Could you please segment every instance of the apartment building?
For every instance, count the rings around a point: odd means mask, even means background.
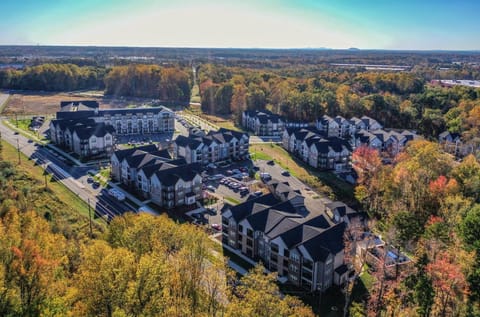
[[[56,115],[57,119],[93,119],[95,122],[113,126],[115,130],[115,135],[131,135],[161,133],[173,133],[174,129],[174,112],[164,106],[145,108],[130,108],[108,109],[100,109],[97,101],[69,101],[67,102],[61,102],[61,109]]]
[[[333,170],[337,172],[343,172],[350,171],[351,167],[350,163],[352,151],[350,143],[344,139],[336,137],[324,137],[325,134],[314,129],[293,129],[287,128],[282,135],[282,146],[288,151],[296,155],[311,166],[320,169]]]
[[[346,138],[351,136],[355,133],[361,130],[373,131],[383,128],[381,124],[377,121],[367,116],[362,116],[361,118],[353,117],[349,120],[348,120],[341,116],[337,116],[333,118],[327,115],[325,115],[318,119],[315,127],[325,135],[329,137],[335,137]]]
[[[115,132],[112,126],[104,123],[98,123],[91,119],[87,119],[57,120],[59,119],[51,121],[49,130],[51,141],[60,147],[68,151],[73,152],[78,155],[81,159],[86,158],[98,158],[108,156],[112,153],[114,145],[114,138]]]
[[[244,111],[242,114],[242,126],[247,130],[253,131],[255,135],[264,136],[281,136],[286,127],[286,123],[284,118],[278,115],[274,114],[266,110],[260,111],[254,110],[256,111]]]
[[[181,158],[185,158],[187,163],[196,163],[205,164],[228,160],[235,160],[246,159],[248,156],[249,138],[248,134],[236,131],[221,128],[217,131],[211,131],[207,134],[191,134],[187,137],[180,135],[173,141],[173,149],[174,157]]]
[[[112,179],[121,183],[127,188],[145,199],[150,199],[157,205],[162,207],[171,208],[183,205],[193,205],[201,198],[202,188],[201,167],[197,164],[189,164],[183,159],[172,159],[167,150],[159,150],[154,144],[142,147],[115,151],[111,157],[111,175]]]
[[[288,281],[309,291],[324,291],[334,284],[340,285],[345,282],[349,271],[344,261],[344,231],[348,224],[348,218],[357,212],[340,202],[328,201],[324,202],[318,201],[314,209],[306,206],[304,197],[297,192],[290,189],[288,183],[280,183],[272,180],[268,186],[273,190],[270,194],[251,199],[241,204],[233,206],[226,204],[222,211],[222,239],[223,243],[239,251],[248,257],[256,261],[261,261],[267,269],[277,272],[281,280]]]
[[[358,147],[363,145],[371,147],[388,154],[394,156],[404,149],[408,142],[418,138],[415,131],[394,129],[379,129],[371,131],[363,130],[363,129],[354,134],[352,141],[355,147]]]

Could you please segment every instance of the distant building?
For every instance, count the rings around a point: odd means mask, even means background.
[[[407,130],[389,129],[376,129],[378,130],[371,131],[361,130],[354,135],[353,140],[355,147],[358,147],[363,145],[371,147],[394,156],[400,152],[404,149],[408,142],[418,138],[418,137],[414,131]]]
[[[448,131],[445,131],[440,134],[438,139],[440,144],[445,151],[458,157],[464,157],[468,155],[479,151],[480,149],[478,142],[471,141],[463,142],[461,134],[457,133],[453,133]]]
[[[191,134],[187,137],[180,135],[173,141],[173,149],[174,157],[179,158],[185,158],[187,163],[198,163],[205,164],[228,160],[238,160],[248,158],[249,138],[248,134],[236,131],[221,128],[217,131],[211,131],[207,134],[199,133]]]
[[[95,122],[113,126],[115,130],[115,135],[131,135],[174,132],[174,112],[164,106],[145,108],[131,108],[109,109],[99,109],[99,104],[95,101],[69,101],[67,102],[61,102],[61,109],[56,115],[57,119],[93,119]]]
[[[148,108],[134,108],[108,109],[100,110],[98,102],[86,100],[84,101],[69,101],[61,102],[61,109],[56,115],[56,119],[51,121],[50,126],[50,138],[53,143],[77,154],[82,158],[92,158],[110,155],[113,149],[115,140],[114,136],[125,135],[134,135],[154,133],[172,133],[174,130],[174,113],[166,107]]]
[[[435,80],[431,80],[430,84],[435,85],[436,85],[444,87],[463,86],[476,88],[480,88],[480,81],[478,80],[450,80],[439,79]]]
[[[154,144],[142,147],[115,151],[111,157],[111,175],[112,179],[120,182],[126,187],[143,197],[162,207],[169,208],[185,205],[193,205],[201,198],[202,190],[202,185],[201,168],[199,164],[187,164],[184,159],[172,159],[167,150],[158,150]]]
[[[364,130],[371,131],[384,128],[377,121],[367,116],[362,116],[361,118],[353,117],[349,120],[346,119],[341,116],[337,116],[333,118],[327,115],[325,115],[317,120],[316,125],[317,129],[322,132],[329,137],[335,137],[346,138],[351,136],[360,130]]]
[[[286,124],[285,119],[282,117],[265,110],[261,111],[255,111],[244,111],[242,114],[242,126],[247,130],[253,131],[255,135],[262,136],[281,136],[285,128]]]
[[[241,204],[234,206],[226,204],[222,210],[222,242],[256,261],[261,261],[267,269],[278,272],[280,280],[288,281],[311,292],[319,290],[324,291],[334,284],[339,285],[345,283],[349,269],[344,263],[344,232],[349,223],[349,219],[358,213],[341,202],[324,201],[320,200],[315,205],[315,210],[308,207],[305,203],[305,198],[296,191],[291,190],[288,183],[283,183],[272,181],[267,184],[273,193],[248,200]]]

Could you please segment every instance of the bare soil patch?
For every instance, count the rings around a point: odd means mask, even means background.
[[[28,92],[23,92],[19,93],[15,93],[11,95],[5,108],[2,114],[11,115],[15,113],[23,115],[51,115],[56,113],[60,108],[60,102],[63,101],[88,100],[95,100],[99,102],[101,109],[107,109],[127,107],[132,105],[136,105],[140,106],[144,103],[151,101],[150,99],[134,98],[121,98],[105,97],[100,93],[96,92],[93,94],[79,92],[63,93],[50,93]]]

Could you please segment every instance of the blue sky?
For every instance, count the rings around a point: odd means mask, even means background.
[[[411,49],[480,50],[480,1],[470,0],[396,0],[248,0],[89,0],[0,0],[0,44],[82,45],[135,46],[227,47],[304,48],[328,47],[333,48],[344,48],[355,47],[367,49]]]

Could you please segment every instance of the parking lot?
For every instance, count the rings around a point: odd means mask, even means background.
[[[173,137],[173,133],[152,133],[154,134],[131,135],[121,136],[117,136],[117,140],[116,142],[119,149],[128,147],[129,146],[140,146],[148,144],[160,144],[161,148],[166,147]]]

